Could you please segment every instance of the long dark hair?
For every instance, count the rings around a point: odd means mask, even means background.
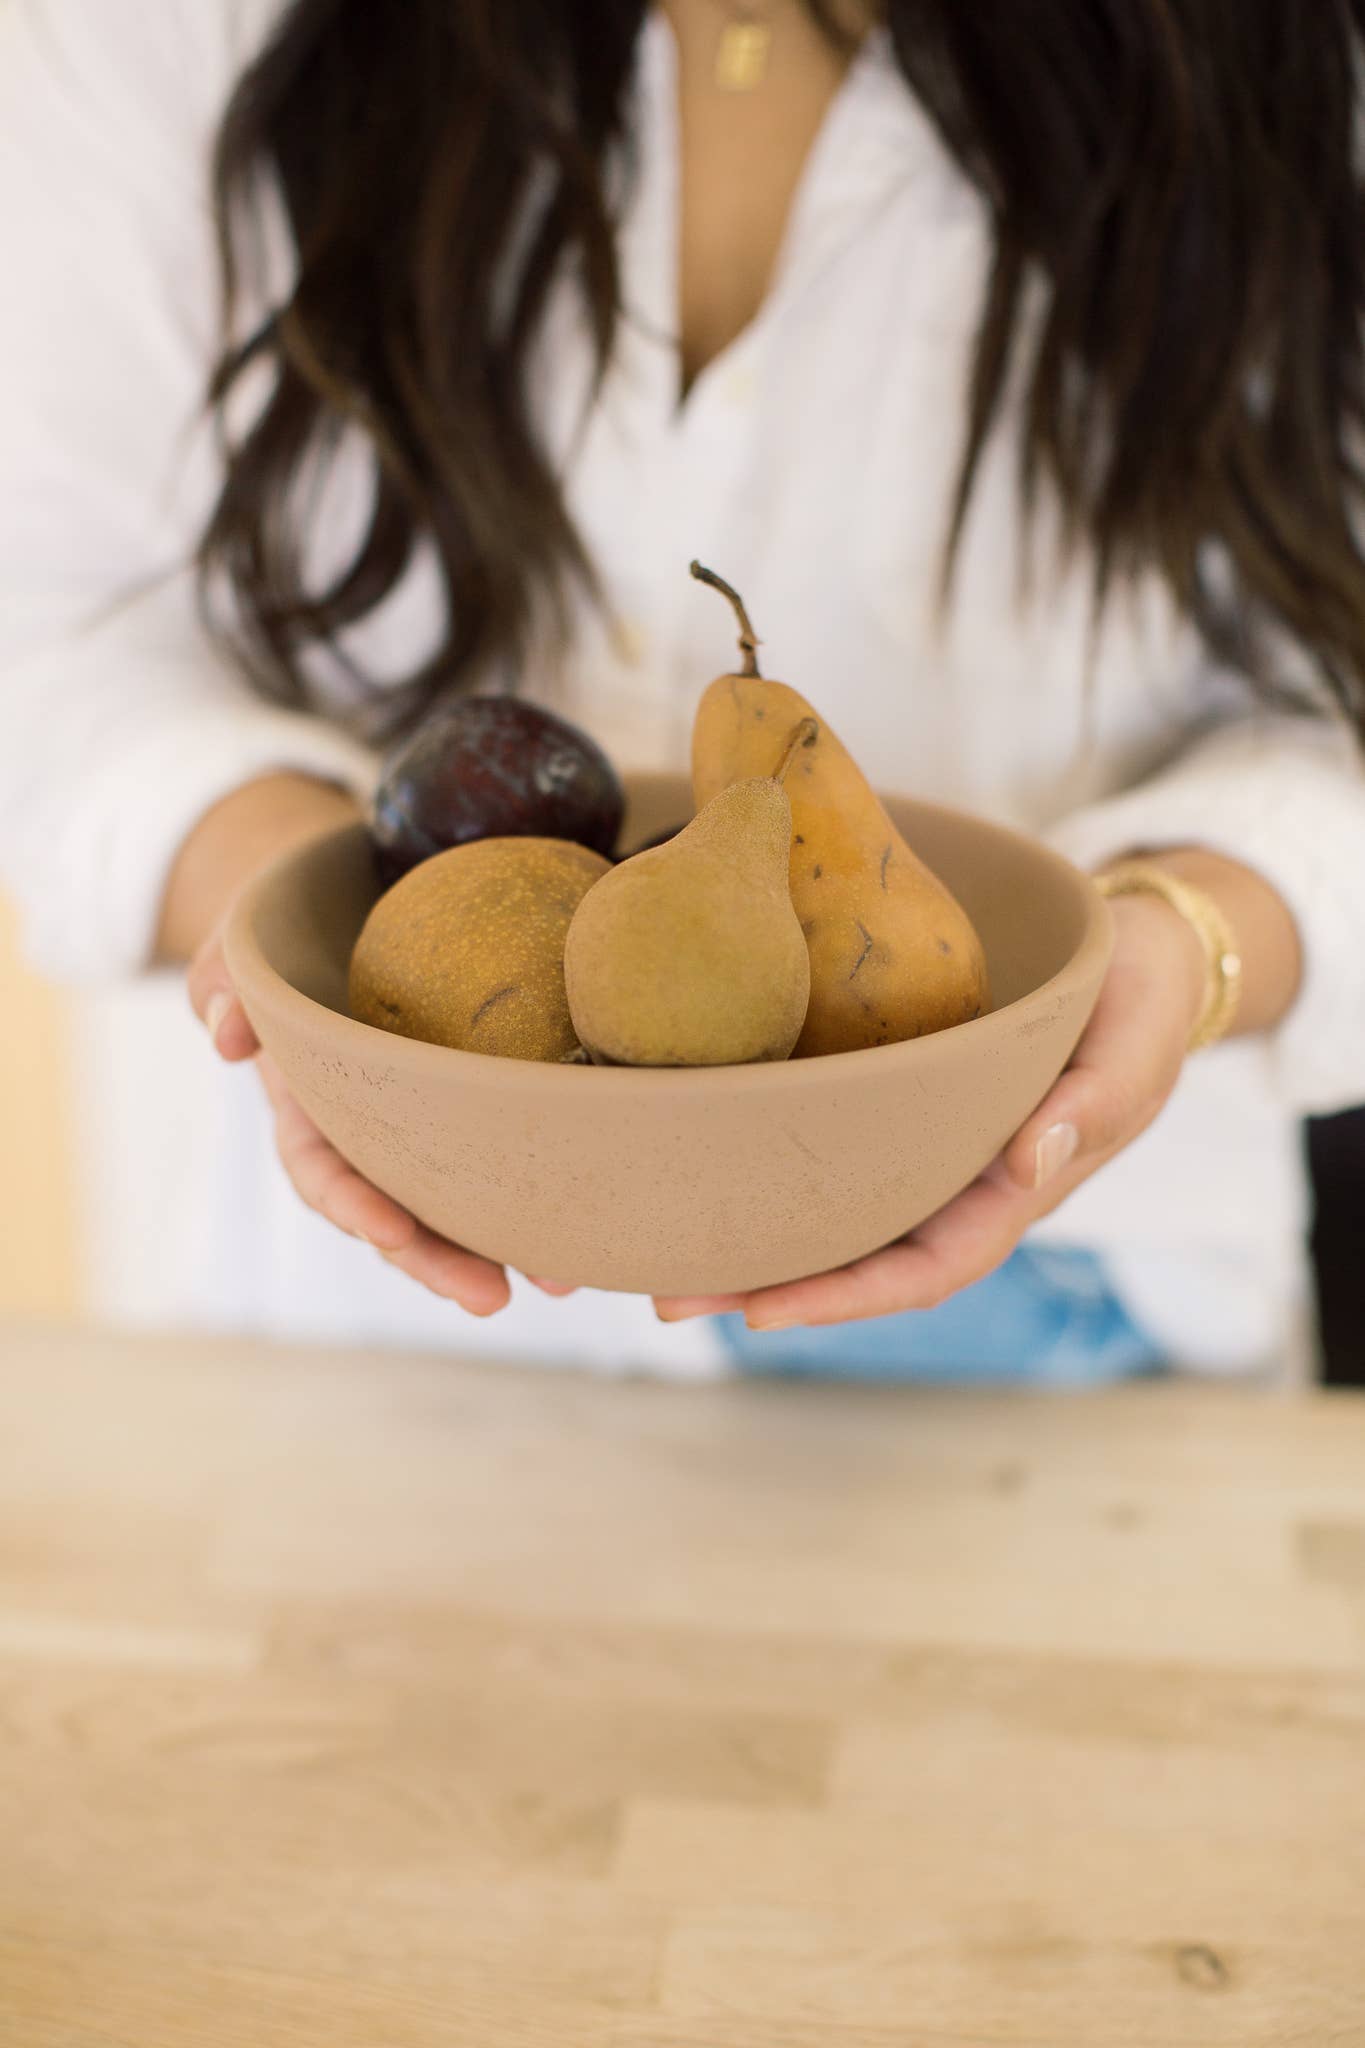
[[[1365,0],[887,0],[886,16],[905,77],[991,210],[995,248],[977,342],[959,490],[944,542],[950,566],[983,449],[1026,344],[1021,474],[1026,506],[1044,481],[1057,492],[1073,537],[1092,544],[1101,596],[1116,577],[1155,567],[1210,638],[1251,619],[1289,632],[1337,699],[1365,728],[1365,565],[1360,543],[1365,426],[1365,187],[1353,147],[1365,33]],[[200,550],[205,583],[227,577],[240,641],[260,688],[286,703],[306,698],[304,661],[390,594],[421,543],[433,546],[448,600],[448,631],[433,659],[381,690],[357,677],[359,703],[396,725],[520,645],[533,605],[592,572],[529,418],[524,384],[551,283],[568,264],[580,279],[601,369],[611,352],[619,296],[605,166],[619,143],[643,0],[404,0],[401,26],[376,0],[296,0],[230,100],[218,141],[214,183],[229,322],[245,267],[259,256],[263,173],[281,192],[298,260],[292,288],[253,334],[225,343],[212,394],[224,417],[242,379],[268,366],[272,395],[227,453],[226,480]],[[352,558],[328,589],[305,587],[306,490],[346,422],[362,425],[372,450],[373,510]],[[1042,326],[1025,342],[1024,293],[1039,275],[1048,289]]]

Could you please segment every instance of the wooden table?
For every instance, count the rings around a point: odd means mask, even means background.
[[[769,1385],[668,1389],[434,1360],[0,1330],[0,2039],[7,2048],[1120,2048],[1358,2048],[1365,2040],[1365,1401],[1150,1388],[1092,1397],[978,1398]]]

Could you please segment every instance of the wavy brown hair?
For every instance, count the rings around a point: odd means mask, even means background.
[[[1021,477],[1025,506],[1052,485],[1073,537],[1093,545],[1100,596],[1121,576],[1155,568],[1208,637],[1254,664],[1248,622],[1282,628],[1307,652],[1333,695],[1365,729],[1365,563],[1360,544],[1365,403],[1365,185],[1353,142],[1365,41],[1365,0],[888,0],[885,13],[904,76],[990,209],[995,246],[978,335],[957,503],[946,524],[945,565],[951,565],[982,453],[1012,376],[1023,370]],[[433,546],[447,597],[447,631],[435,656],[405,678],[356,678],[359,709],[377,732],[406,722],[494,660],[515,660],[534,603],[592,572],[528,415],[527,367],[551,285],[566,266],[580,281],[602,370],[618,320],[618,277],[605,170],[619,144],[645,0],[404,0],[402,24],[374,0],[296,0],[230,99],[217,144],[215,189],[229,333],[244,271],[260,259],[262,173],[281,193],[298,260],[292,288],[245,340],[226,341],[211,393],[223,419],[245,376],[269,368],[269,400],[227,450],[226,480],[201,546],[204,581],[231,585],[239,642],[261,689],[285,703],[306,700],[303,660],[385,599],[424,542]],[[303,567],[309,489],[347,422],[363,427],[372,453],[373,511],[352,558],[328,589],[307,588]],[[1024,323],[1025,288],[1038,277],[1047,287],[1041,325]],[[1237,605],[1215,604],[1210,565]]]

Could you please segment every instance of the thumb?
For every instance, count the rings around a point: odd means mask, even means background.
[[[1185,1055],[1189,1024],[1183,1012],[1159,997],[1145,999],[1122,977],[1108,983],[1068,1066],[1044,1100],[1009,1143],[995,1169],[995,1178],[1018,1187],[1041,1190],[1075,1163],[1098,1162],[1136,1137],[1155,1117],[1175,1086]]]
[[[236,1063],[253,1057],[259,1049],[259,1042],[231,979],[220,936],[215,935],[201,949],[190,966],[187,981],[187,990],[192,1008],[205,1027],[215,1050],[224,1060]]]

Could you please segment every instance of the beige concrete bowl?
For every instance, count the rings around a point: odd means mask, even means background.
[[[1108,909],[1085,877],[1046,848],[1007,830],[940,807],[893,799],[887,805],[908,841],[959,896],[985,942],[996,1008],[985,1017],[920,1040],[874,1050],[775,1064],[690,1070],[559,1067],[457,1052],[384,1033],[349,1018],[345,992],[350,948],[378,891],[362,827],[324,837],[271,869],[241,899],[227,934],[228,959],[255,1029],[305,1109],[348,1160],[437,1232],[535,1277],[629,1292],[684,1294],[747,1290],[827,1269],[865,1254],[908,1232],[977,1176],[1042,1098],[1067,1061],[1091,1010],[1110,956]],[[686,783],[664,776],[635,779],[624,845],[691,815]]]

